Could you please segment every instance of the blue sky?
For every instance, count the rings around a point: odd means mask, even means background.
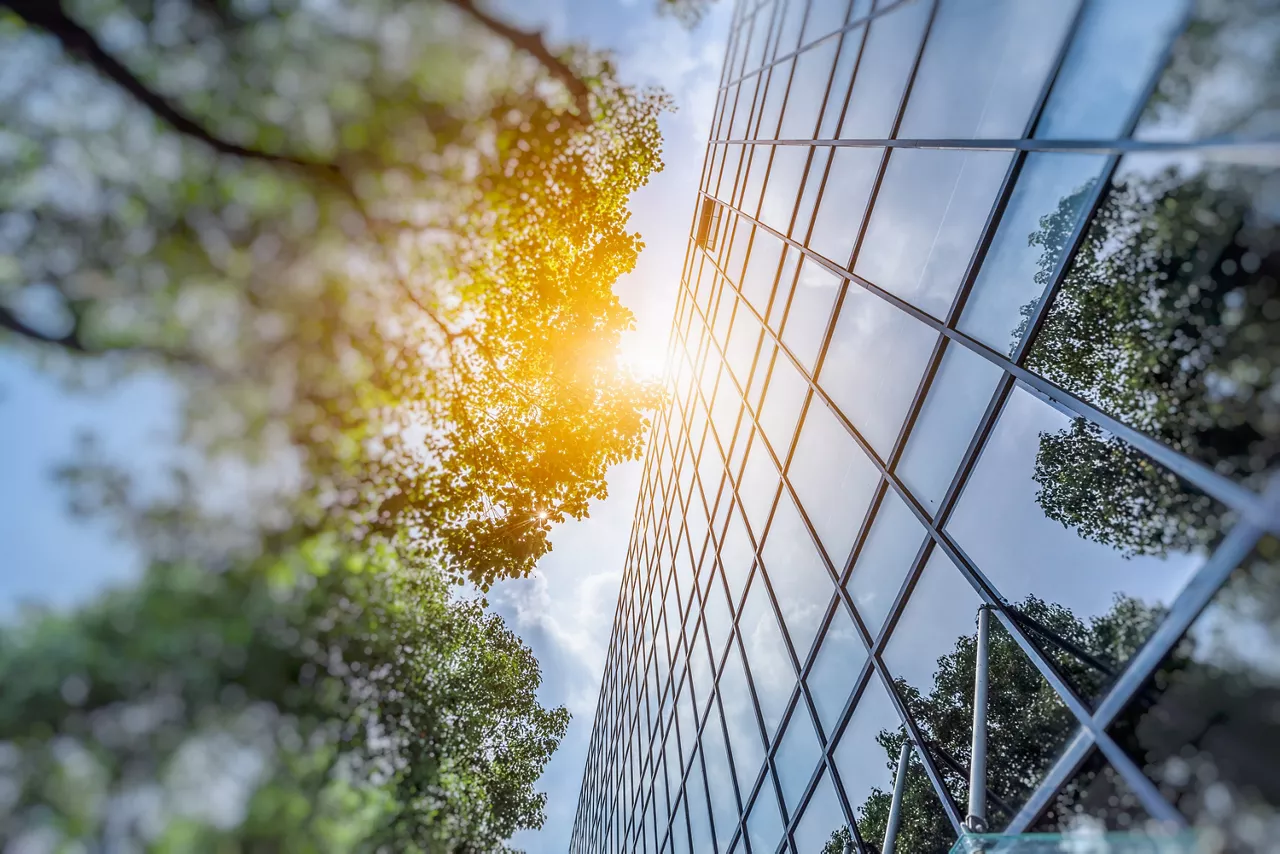
[[[106,458],[128,461],[142,484],[164,464],[156,449],[172,448],[179,428],[175,396],[162,377],[142,376],[98,388],[73,391],[41,371],[30,358],[0,351],[0,537],[7,549],[0,581],[0,615],[9,614],[24,601],[66,607],[138,572],[137,554],[102,522],[76,519],[67,512],[65,495],[53,480],[54,469],[73,454],[81,435],[94,433]],[[662,118],[665,168],[634,199],[632,224],[647,243],[636,270],[619,282],[618,294],[637,315],[637,329],[624,344],[626,358],[640,370],[660,371],[721,64],[731,2],[720,2],[693,33],[654,13],[654,0],[551,0],[534,4],[508,3],[510,15],[546,30],[552,44],[573,41],[615,51],[622,76],[630,82],[663,86],[672,95],[679,110]],[[533,649],[543,664],[543,702],[568,705],[574,716],[567,736],[540,784],[549,793],[548,820],[542,831],[520,835],[515,843],[533,854],[567,849],[640,476],[640,463],[618,466],[611,474],[609,499],[596,503],[588,520],[563,526],[553,535],[554,549],[531,579],[501,584],[490,600]]]

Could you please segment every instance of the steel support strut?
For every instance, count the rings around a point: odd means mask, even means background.
[[[894,849],[897,831],[900,823],[903,798],[910,755],[911,745],[910,740],[904,740],[900,753],[895,779],[890,811],[882,848],[882,854],[894,854]]]
[[[968,811],[966,825],[970,832],[980,833],[986,831],[986,747],[989,674],[989,650],[990,606],[983,605],[978,610],[972,735]]]

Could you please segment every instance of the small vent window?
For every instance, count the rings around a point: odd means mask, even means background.
[[[701,206],[696,240],[698,244],[708,251],[715,250],[718,231],[721,215],[721,207],[713,200],[709,198],[703,198]]]

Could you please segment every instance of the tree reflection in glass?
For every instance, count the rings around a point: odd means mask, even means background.
[[[1230,476],[1247,480],[1262,475],[1280,456],[1280,177],[1272,170],[1185,156],[1134,155],[1125,159],[1084,238],[1026,361],[1028,367],[1136,428]],[[1155,553],[1184,545],[1197,532],[1175,521],[1184,513],[1132,451],[1088,424],[1076,423],[1071,429],[1042,440],[1043,467],[1057,479],[1076,479],[1080,493],[1094,495],[1118,488],[1159,507],[1150,525],[1112,531],[1085,531],[1087,536],[1111,536],[1117,545],[1135,554]],[[1063,240],[1075,216],[1069,197],[1044,220],[1034,240],[1049,249]],[[1037,305],[1024,306],[1019,338]]]

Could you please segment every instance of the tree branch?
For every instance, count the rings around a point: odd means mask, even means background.
[[[91,352],[80,339],[76,328],[61,336],[52,335],[41,331],[23,322],[7,308],[0,306],[0,329],[4,329],[31,340],[41,343],[55,345],[77,353],[86,353]]]
[[[247,147],[221,138],[184,113],[177,105],[153,90],[122,63],[104,49],[93,34],[70,17],[63,8],[61,0],[0,0],[0,8],[8,8],[31,26],[44,30],[57,38],[67,53],[82,60],[127,92],[177,132],[203,143],[219,153],[254,160],[301,169],[332,181],[337,180],[345,187],[345,180],[335,164],[301,159]]]
[[[82,339],[78,325],[74,325],[70,331],[62,335],[55,335],[44,332],[24,322],[6,307],[0,305],[0,330],[6,330],[35,343],[57,347],[74,354],[85,356],[104,356],[110,354],[133,355],[145,355],[217,373],[214,369],[198,356],[188,352],[166,350],[162,348],[144,345],[98,348],[92,347]]]
[[[562,83],[573,97],[581,119],[587,122],[591,121],[589,96],[590,90],[586,83],[563,61],[549,50],[540,32],[522,30],[492,16],[476,6],[474,0],[443,0],[468,15],[494,34],[536,59],[551,75]]]

